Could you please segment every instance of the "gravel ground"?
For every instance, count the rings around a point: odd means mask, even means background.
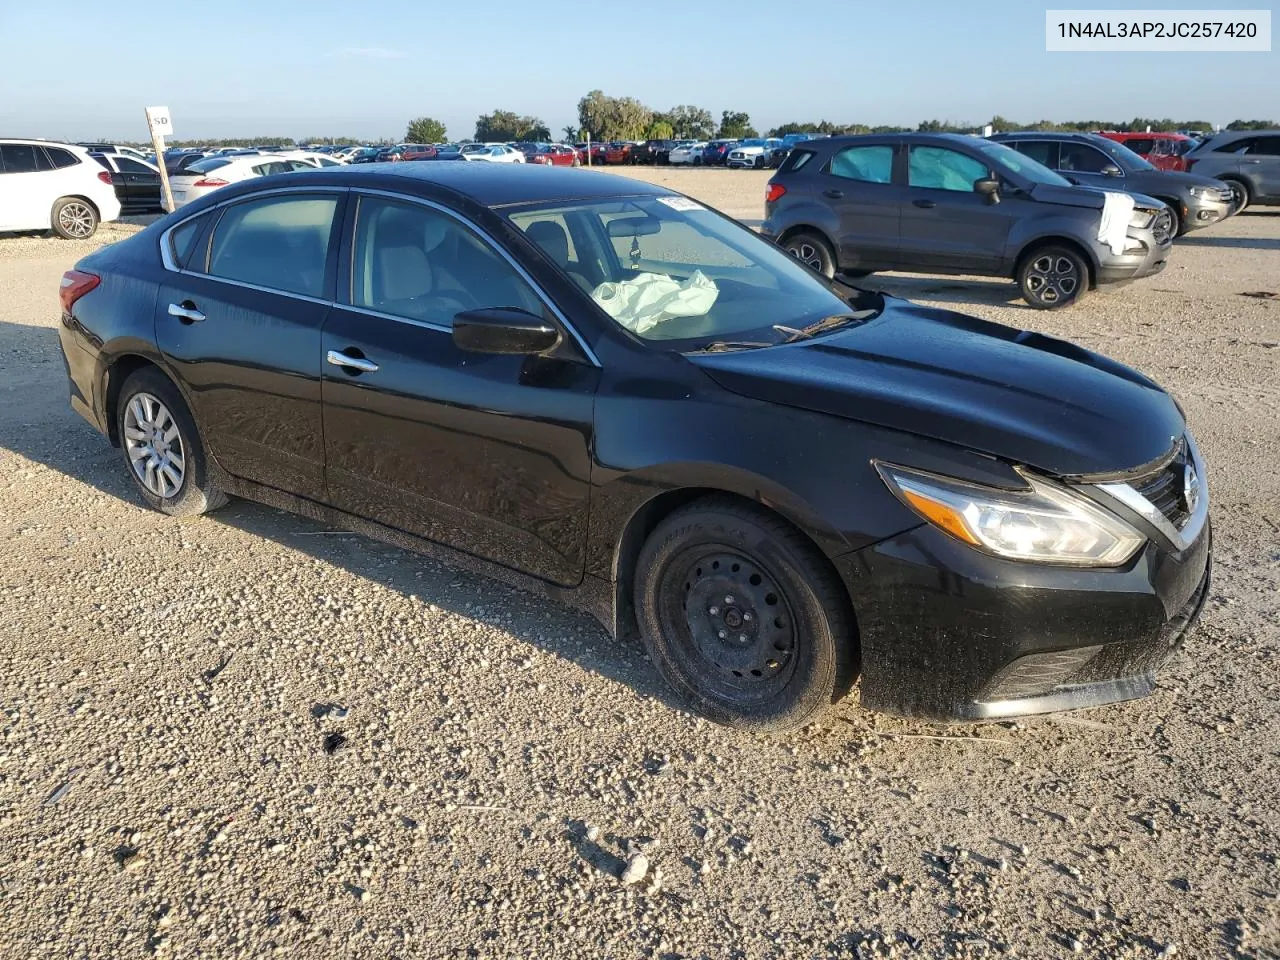
[[[0,238],[0,625],[0,955],[7,957],[706,957],[1280,957],[1280,788],[1277,645],[1280,631],[1280,214],[1247,214],[1181,242],[1166,273],[1055,315],[1024,310],[1011,283],[891,275],[868,281],[896,293],[1067,336],[1148,371],[1180,396],[1209,463],[1218,573],[1202,626],[1165,671],[1158,692],[1141,702],[1016,723],[941,727],[867,714],[848,701],[824,724],[781,739],[752,739],[705,723],[675,708],[637,648],[612,643],[592,621],[549,603],[386,546],[242,501],[208,517],[176,522],[141,508],[118,455],[70,410],[56,337],[58,277],[84,252],[127,228],[106,228],[94,242]],[[743,219],[759,218],[766,175],[748,172],[641,170]]]

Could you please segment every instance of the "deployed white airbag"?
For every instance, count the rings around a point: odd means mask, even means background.
[[[622,326],[639,334],[643,334],[661,322],[677,317],[693,317],[707,314],[716,301],[719,291],[715,284],[700,271],[695,271],[687,280],[680,282],[668,276],[651,273],[642,273],[632,279],[602,283],[593,291],[592,297],[599,306]]]
[[[1113,256],[1123,255],[1126,244],[1127,230],[1135,208],[1135,199],[1129,194],[1109,191],[1104,194],[1104,205],[1101,214],[1097,239],[1108,246]]]

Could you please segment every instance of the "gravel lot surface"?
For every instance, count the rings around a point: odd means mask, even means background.
[[[105,228],[93,242],[0,238],[0,642],[0,955],[7,957],[706,957],[1280,957],[1280,668],[1280,212],[1247,214],[1181,241],[1165,274],[1049,315],[1023,308],[1011,283],[891,275],[867,281],[895,293],[1062,335],[1137,366],[1171,387],[1186,408],[1210,469],[1218,575],[1202,624],[1145,701],[1020,723],[942,727],[867,714],[849,700],[823,725],[777,740],[739,736],[680,712],[636,648],[613,643],[585,616],[390,547],[242,501],[208,517],[178,522],[141,508],[119,454],[70,411],[56,335],[58,278],[81,254],[128,228]],[[765,173],[660,169],[642,172],[749,221],[761,216]]]

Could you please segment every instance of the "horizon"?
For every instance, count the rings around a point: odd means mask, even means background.
[[[791,122],[914,126],[931,119],[979,127],[998,114],[1025,123],[1158,118],[1226,124],[1275,114],[1274,91],[1280,76],[1275,53],[1046,53],[1043,8],[1015,0],[994,0],[979,15],[940,0],[905,0],[891,9],[852,13],[847,42],[814,36],[815,21],[784,17],[762,0],[739,0],[728,17],[714,8],[651,0],[645,17],[621,8],[564,11],[497,0],[482,8],[430,11],[401,0],[370,0],[354,25],[348,3],[319,0],[303,12],[270,10],[243,0],[225,0],[218,16],[153,2],[124,18],[99,20],[100,8],[78,0],[54,7],[0,12],[0,48],[10,77],[40,77],[22,92],[0,90],[0,135],[69,140],[145,141],[144,106],[162,104],[171,109],[176,140],[341,137],[401,141],[410,120],[426,115],[444,122],[450,141],[472,137],[477,116],[500,109],[540,118],[559,140],[565,126],[578,126],[577,101],[591,90],[635,98],[658,112],[684,103],[707,109],[717,121],[723,111],[745,111],[760,132]],[[94,19],[94,49],[110,51],[114,65],[89,85],[82,71],[49,73],[46,42],[80,11]],[[167,63],[153,33],[134,29],[153,12],[171,35],[202,40],[182,43],[179,63]],[[1164,2],[1158,8],[1202,9],[1207,5]],[[627,37],[629,55],[617,55],[617,37]]]

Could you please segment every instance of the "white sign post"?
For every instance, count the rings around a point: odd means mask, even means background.
[[[159,170],[166,207],[170,212],[175,208],[168,176],[164,161],[164,136],[172,136],[171,120],[168,106],[154,106],[145,108],[145,113]]]

